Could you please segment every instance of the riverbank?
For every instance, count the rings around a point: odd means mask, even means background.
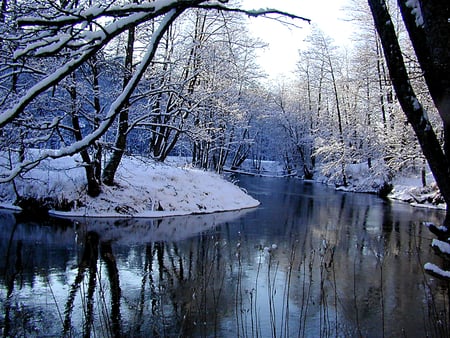
[[[43,211],[55,215],[63,217],[160,217],[239,210],[256,207],[259,203],[236,185],[217,174],[193,168],[181,158],[172,158],[165,164],[142,157],[125,157],[119,169],[114,186],[102,186],[102,194],[96,198],[87,197],[85,182],[84,169],[81,165],[78,156],[61,159],[44,161],[35,169],[15,179],[14,183],[0,184],[0,207],[21,210],[19,205],[31,212]],[[430,173],[427,178],[428,183],[427,187],[421,187],[421,177],[412,175],[397,178],[392,182],[393,188],[386,198],[405,202],[416,207],[445,209],[446,205],[439,200],[438,190]],[[375,180],[367,176],[353,172],[350,186],[337,188],[341,190],[351,192],[375,193],[381,180]],[[314,181],[321,183],[330,184],[322,175]],[[277,168],[272,164],[271,171],[276,172]],[[21,198],[19,203],[15,190]]]
[[[78,156],[60,159],[43,161],[38,167],[14,180],[15,189],[13,183],[1,184],[0,205],[4,208],[20,209],[17,202],[16,190],[21,198],[23,207],[32,208],[39,208],[30,201],[36,201],[42,208],[48,208],[50,214],[67,217],[157,217],[219,212],[245,209],[258,206],[259,202],[246,193],[236,185],[226,180],[217,174],[192,168],[186,165],[165,164],[141,157],[125,157],[122,162],[117,174],[114,186],[102,186],[102,193],[94,199],[86,195],[84,168],[80,166]],[[22,201],[29,201],[27,205]]]
[[[422,172],[415,172],[412,169],[397,173],[395,177],[391,178],[387,176],[385,167],[376,162],[370,170],[366,163],[348,164],[346,168],[347,180],[347,186],[339,185],[340,180],[335,180],[333,175],[328,176],[322,175],[322,171],[319,167],[315,175],[315,180],[328,185],[335,186],[337,190],[349,192],[376,194],[384,198],[404,202],[416,207],[420,207],[438,209],[447,209],[445,204],[433,177],[432,173],[428,170],[425,177],[426,185],[423,187],[423,181]]]

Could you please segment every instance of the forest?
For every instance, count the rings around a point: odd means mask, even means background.
[[[240,0],[0,0],[0,203],[13,197],[14,211],[0,214],[2,226],[0,233],[0,285],[1,307],[0,330],[6,336],[43,335],[51,329],[61,335],[127,335],[232,336],[399,336],[449,336],[450,187],[450,2],[439,0],[350,0],[345,14],[354,27],[351,46],[341,46],[298,10],[297,15],[275,8],[245,9]],[[295,72],[284,78],[269,78],[258,62],[258,55],[268,44],[250,33],[247,18],[271,20],[294,29],[306,26],[311,30],[298,54]],[[56,187],[69,197],[59,178],[76,183],[71,173],[81,173],[84,199],[64,201],[56,208],[51,196],[41,196],[40,205],[48,203],[61,214],[79,207],[74,218],[28,213],[36,206],[27,194],[37,186],[55,195]],[[340,190],[388,196],[400,181],[415,178],[421,200],[412,201],[432,208],[417,208],[369,194],[348,194]],[[262,175],[269,161],[278,165],[284,178],[239,176],[225,180],[215,173],[250,171]],[[174,158],[187,162],[190,169],[176,167]],[[124,202],[128,187],[135,198]],[[94,200],[107,209],[91,209]],[[186,213],[174,213],[183,203]],[[444,205],[448,210],[431,210]],[[436,236],[433,240],[425,226]]]
[[[58,158],[79,154],[79,165],[85,169],[88,195],[96,197],[101,193],[102,185],[113,185],[115,174],[123,156],[144,155],[162,162],[171,155],[188,157],[199,168],[221,172],[225,169],[239,169],[245,162],[260,171],[264,160],[282,162],[285,174],[323,181],[355,190],[387,195],[396,176],[421,175],[423,189],[432,193],[432,203],[449,202],[449,167],[445,149],[448,132],[449,70],[447,5],[435,1],[426,8],[419,1],[354,2],[347,15],[354,25],[352,48],[339,47],[313,23],[306,48],[299,51],[297,69],[292,79],[264,82],[265,74],[256,61],[256,51],[265,48],[265,42],[251,36],[246,26],[247,17],[274,17],[282,23],[310,24],[308,19],[273,9],[243,10],[238,1],[180,1],[160,0],[144,2],[77,0],[37,1],[1,0],[0,131],[1,155],[0,183],[11,183],[49,158]],[[430,183],[426,175],[430,170],[435,177]]]

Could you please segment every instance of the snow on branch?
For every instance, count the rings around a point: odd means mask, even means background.
[[[449,232],[448,227],[444,226],[437,226],[435,225],[431,222],[424,222],[424,225],[434,234],[441,240],[445,240],[449,238],[450,233]]]
[[[417,27],[420,27],[424,25],[424,21],[420,4],[419,0],[407,0],[406,2],[406,6],[410,8],[411,8],[411,12],[414,16],[415,18],[415,22]]]
[[[120,19],[112,21],[105,18],[106,9],[102,12],[94,12],[96,16],[86,15],[76,15],[72,16],[68,15],[54,19],[48,20],[34,20],[33,18],[23,19],[19,19],[19,23],[23,26],[29,25],[39,29],[45,32],[49,29],[53,29],[58,28],[58,33],[48,37],[36,37],[37,42],[29,44],[25,49],[16,51],[13,57],[18,58],[33,51],[35,56],[45,56],[55,54],[63,48],[67,47],[76,51],[84,46],[88,48],[92,48],[92,46],[103,46],[116,36],[128,29],[167,13],[170,9],[179,7],[174,1],[170,2],[165,1],[169,4],[165,6],[153,6],[148,10],[138,10],[134,11],[128,10],[124,14]],[[95,23],[99,30],[93,30],[87,26],[91,23]],[[99,20],[96,22],[94,18]],[[76,27],[80,24],[80,28]],[[94,7],[98,10],[100,8]]]
[[[196,6],[197,8],[210,9],[214,9],[245,14],[251,17],[265,16],[274,14],[293,19],[301,20],[310,23],[311,21],[310,19],[300,16],[291,13],[270,8],[265,8],[248,10],[240,8],[235,8],[229,7],[220,3],[208,3],[204,4],[200,4]]]
[[[436,277],[441,279],[450,280],[450,271],[444,270],[432,263],[426,263],[424,266],[425,271],[430,274]]]
[[[73,155],[91,145],[103,135],[109,129],[116,117],[120,112],[124,105],[132,94],[155,55],[158,44],[164,33],[172,23],[185,9],[173,9],[165,15],[158,28],[153,34],[146,53],[143,57],[141,62],[127,85],[122,92],[111,105],[105,118],[99,127],[79,141],[58,150],[47,150],[42,152],[37,158],[19,163],[12,169],[2,174],[0,178],[0,183],[8,182],[15,178],[22,171],[31,169],[45,159],[50,158],[59,158]]]
[[[437,239],[433,239],[431,245],[433,249],[437,251],[437,252],[446,256],[450,257],[450,244],[446,242]]]
[[[162,3],[167,4],[167,1],[159,1],[159,2],[136,4],[129,4],[121,6],[96,5],[84,10],[71,12],[67,12],[55,18],[38,18],[31,16],[22,17],[18,19],[18,25],[21,27],[26,27],[31,26],[35,27],[39,26],[48,27],[63,27],[69,25],[79,24],[85,22],[92,22],[99,19],[104,19],[108,17],[113,18],[123,18],[135,13],[153,13],[162,9],[163,8]]]
[[[197,0],[187,0],[183,1],[173,0],[158,0],[152,3],[134,4],[119,6],[96,5],[84,10],[76,10],[69,12],[60,10],[64,13],[58,17],[50,19],[35,17],[26,17],[18,20],[22,26],[32,26],[38,30],[34,42],[32,40],[25,48],[16,51],[14,56],[16,59],[32,53],[36,56],[48,56],[58,53],[64,48],[69,48],[72,52],[70,59],[56,71],[40,81],[27,91],[13,107],[0,114],[0,129],[23,112],[26,106],[39,95],[58,83],[75,70],[114,38],[128,29],[167,13],[172,8],[184,10],[188,8],[194,8],[215,9],[242,13],[252,16],[262,16],[270,14],[279,14],[290,18],[304,20],[309,22],[309,19],[274,9],[247,10],[228,7],[221,2],[212,2]],[[58,33],[53,36],[43,36],[38,33],[47,31],[44,29],[55,29],[56,27],[65,29],[58,29]],[[122,17],[109,23],[105,22],[103,27],[99,22],[106,16]],[[102,29],[95,31],[88,29],[87,24],[98,19],[97,25]],[[75,29],[74,24],[81,26]]]
[[[170,9],[177,8],[182,11],[190,6],[181,7],[177,1],[171,1],[160,1],[161,5],[158,9],[151,13],[139,13],[133,14],[126,18],[121,19],[106,26],[103,30],[95,32],[85,32],[84,35],[80,35],[84,48],[78,48],[72,55],[71,59],[54,72],[37,83],[27,91],[13,107],[5,111],[0,114],[0,128],[3,127],[23,112],[24,109],[39,95],[58,83],[74,71],[114,38],[122,33],[132,26],[136,26],[144,22],[167,13]],[[50,41],[48,45],[37,44],[35,45],[31,44],[22,51],[17,51],[15,55],[16,58],[20,57],[34,49],[37,49],[37,54],[48,55],[58,52],[62,47],[67,47],[67,43],[75,41],[74,37],[67,37],[66,33],[62,32]],[[58,37],[67,42],[66,45],[53,42],[58,40]],[[75,45],[70,47],[76,47]]]

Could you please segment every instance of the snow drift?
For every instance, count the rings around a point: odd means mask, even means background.
[[[51,214],[62,216],[117,217],[157,217],[229,211],[256,207],[260,203],[237,186],[214,173],[186,167],[177,167],[160,163],[144,157],[125,157],[122,162],[117,173],[114,186],[102,186],[102,194],[95,198],[89,197],[86,192],[86,183],[83,169],[77,156],[53,160],[45,160],[38,167],[16,179],[12,182],[1,185],[0,202],[3,207],[13,207],[18,202],[14,187],[21,199],[34,199],[42,201],[48,201]]]

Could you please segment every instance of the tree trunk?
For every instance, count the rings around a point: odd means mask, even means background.
[[[398,2],[403,18],[420,65],[423,71],[423,75],[432,98],[435,105],[438,110],[443,122],[444,136],[444,151],[448,163],[450,163],[450,26],[449,22],[450,14],[450,3],[447,1],[419,1],[417,5],[421,7],[418,9],[414,8],[405,1],[398,0]]]
[[[410,83],[397,37],[395,33],[394,26],[386,6],[385,1],[375,0],[367,0],[371,9],[376,28],[380,37],[392,82],[401,106],[418,139],[420,145],[447,205],[448,210],[450,206],[450,176],[449,163],[431,125],[426,112],[423,107],[419,102]]]
[[[423,71],[423,74],[431,96],[445,124],[450,125],[450,26],[449,22],[450,14],[450,2],[439,0],[418,1],[419,9],[415,8],[404,0],[398,0],[398,2],[401,12],[418,60]]]
[[[87,148],[85,148],[80,151],[80,155],[83,161],[86,175],[87,183],[87,189],[88,195],[92,197],[96,197],[100,194],[101,190],[99,181],[96,179],[94,166],[92,162]],[[69,89],[69,93],[71,97],[72,104],[71,113],[71,120],[73,128],[74,138],[78,141],[82,140],[82,136],[81,127],[79,121],[78,111],[77,104],[77,93],[75,81],[75,76],[76,75],[72,74],[72,79],[73,83],[71,84]]]
[[[95,55],[90,61],[90,65],[92,72],[92,76],[94,96],[93,100],[95,113],[94,122],[94,126],[96,130],[99,127],[100,123],[101,108],[100,97],[100,87],[99,80],[100,74],[98,64],[98,60]],[[93,156],[94,162],[94,168],[96,180],[101,183],[101,169],[102,151],[102,147],[100,142],[95,142],[94,147],[95,151]]]
[[[116,172],[126,148],[128,127],[129,106],[130,106],[128,99],[119,115],[118,128],[115,143],[109,160],[104,169],[103,176],[103,182],[107,185],[113,185]],[[128,30],[128,39],[126,51],[124,70],[125,72],[123,82],[123,88],[125,88],[130,80],[132,75],[132,69],[135,34],[135,28],[133,27]]]
[[[344,141],[343,129],[342,122],[342,118],[340,102],[338,93],[333,64],[327,48],[327,53],[331,76],[334,94],[336,102],[336,107],[338,120],[339,140],[341,147],[342,158],[340,166],[341,166],[341,174],[343,182],[343,187],[348,185],[347,177],[345,171],[345,149],[346,147]]]

